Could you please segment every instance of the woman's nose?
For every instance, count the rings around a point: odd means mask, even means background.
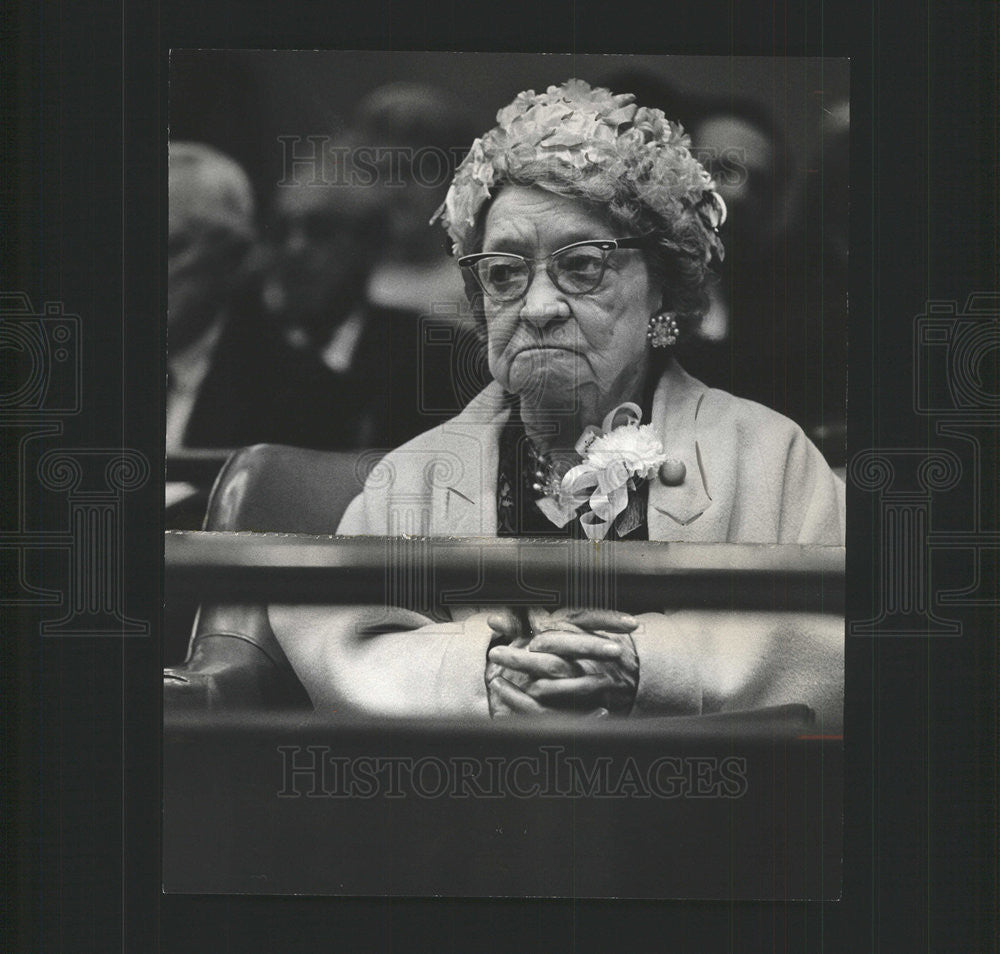
[[[521,304],[520,315],[522,319],[542,326],[554,320],[561,320],[570,317],[570,308],[565,296],[554,284],[545,269],[538,268]]]

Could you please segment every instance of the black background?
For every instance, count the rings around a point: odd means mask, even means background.
[[[59,299],[83,320],[84,413],[66,423],[66,445],[138,448],[158,467],[162,425],[167,49],[220,47],[612,52],[851,56],[852,87],[850,453],[872,446],[924,446],[935,441],[925,420],[914,416],[910,386],[913,320],[928,302],[997,290],[997,7],[940,2],[922,7],[839,3],[507,4],[183,2],[167,5],[22,3],[5,7],[4,141],[14,160],[4,164],[3,289],[26,291],[35,303]],[[848,638],[845,893],[841,902],[482,902],[161,896],[159,887],[160,661],[157,639],[41,639],[32,614],[8,615],[3,630],[3,689],[16,765],[5,820],[8,896],[18,934],[7,950],[56,952],[418,950],[919,951],[996,950],[996,607],[953,611],[965,628],[961,638]],[[160,490],[155,481],[127,500],[127,614],[156,621],[162,592]],[[849,503],[849,619],[871,615],[873,497],[853,491]]]

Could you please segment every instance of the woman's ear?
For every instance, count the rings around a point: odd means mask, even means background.
[[[674,310],[672,302],[664,286],[661,283],[659,289],[654,291],[650,298],[653,303],[653,307],[650,314],[651,318],[665,311],[670,311]]]
[[[672,310],[672,305],[668,291],[668,283],[663,264],[655,251],[651,252],[647,250],[644,255],[650,289],[649,300],[651,317],[665,310]]]

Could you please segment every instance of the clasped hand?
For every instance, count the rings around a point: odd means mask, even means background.
[[[551,614],[543,610],[528,609],[531,632],[526,634],[517,617],[509,610],[489,617],[488,622],[496,637],[488,655],[486,675],[491,716],[519,713],[573,712],[604,716],[609,714],[626,715],[632,709],[638,684],[639,662],[631,634],[638,626],[638,621],[628,614],[607,610],[561,610]]]

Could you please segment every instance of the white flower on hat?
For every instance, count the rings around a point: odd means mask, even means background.
[[[526,90],[496,114],[498,125],[477,140],[457,170],[445,201],[431,221],[442,218],[457,254],[467,254],[478,211],[493,194],[494,186],[509,172],[538,160],[556,160],[579,174],[603,171],[632,184],[637,197],[672,215],[683,209],[695,212],[706,231],[706,256],[714,249],[721,255],[721,244],[713,232],[724,219],[724,206],[705,199],[715,195],[713,179],[690,152],[690,139],[679,125],[669,121],[661,110],[636,106],[633,94],[613,94],[605,88],[594,88],[580,79],[571,79],[561,86],[551,86],[543,93]]]

